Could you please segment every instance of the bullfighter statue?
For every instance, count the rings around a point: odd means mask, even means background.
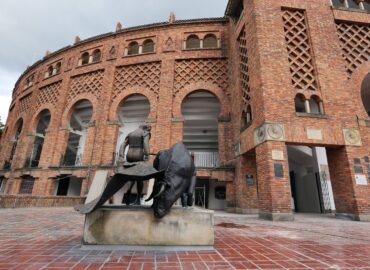
[[[125,167],[129,167],[134,163],[148,161],[149,157],[149,142],[151,135],[151,126],[147,125],[140,125],[139,128],[128,134],[124,142],[120,147],[119,153],[118,166],[116,173],[124,172]],[[142,181],[136,181],[137,192],[137,196],[134,205],[140,205],[140,200],[142,196],[144,184]],[[126,205],[130,204],[131,191],[135,183],[133,180],[127,192],[123,197],[123,201]],[[129,147],[128,151],[126,155],[125,154],[127,147]]]
[[[91,202],[81,205],[76,205],[74,209],[82,214],[91,213],[100,207],[125,185],[129,181],[142,182],[154,178],[155,180],[152,193],[147,201],[153,199],[152,209],[155,217],[160,218],[164,217],[170,210],[173,204],[183,195],[184,206],[191,206],[193,202],[192,196],[195,183],[195,168],[193,159],[183,143],[180,142],[174,145],[169,149],[160,151],[156,156],[152,167],[147,161],[133,161],[143,158],[148,151],[144,150],[147,144],[143,139],[142,149],[133,148],[131,153],[126,156],[127,161],[118,166],[116,173],[108,183],[101,195]],[[147,137],[148,128],[140,127],[141,131],[135,130],[131,135],[140,134],[145,138]],[[136,140],[136,136],[132,136],[134,146],[139,145]],[[128,137],[128,145],[131,145],[130,134]],[[128,162],[129,160],[135,162]]]

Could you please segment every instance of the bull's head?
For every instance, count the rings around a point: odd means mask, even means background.
[[[178,143],[168,150],[160,151],[157,155],[154,162],[154,166],[158,171],[165,170],[164,176],[157,177],[154,184],[153,191],[147,201],[153,199],[153,203],[152,207],[156,218],[161,218],[165,216],[173,205],[188,188],[195,169],[193,161],[186,147],[182,143]]]

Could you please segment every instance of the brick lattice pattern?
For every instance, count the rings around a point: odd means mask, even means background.
[[[346,69],[349,78],[355,70],[362,64],[368,60],[370,56],[370,27],[365,25],[361,25],[342,22],[336,24],[341,47],[342,48],[343,56],[346,62]]]
[[[60,94],[59,91],[62,84],[62,81],[58,81],[60,82],[53,83],[44,87],[40,88],[39,95],[38,93],[35,109],[36,110],[41,106],[44,104],[50,104],[54,105],[57,104],[59,97]]]
[[[201,82],[208,82],[219,86],[222,90],[227,91],[228,87],[228,83],[227,60],[223,59],[205,59],[197,60],[192,59],[188,60],[182,60],[176,61],[175,68],[175,77],[174,88],[175,94],[188,85],[192,83]]]
[[[23,113],[28,111],[29,110],[31,106],[32,94],[29,94],[21,99],[18,106],[16,115],[18,116]]]
[[[96,97],[99,98],[101,90],[103,83],[104,72],[101,70],[93,72],[77,76],[72,78],[70,86],[70,90],[68,94],[68,99],[66,100],[70,101],[80,94],[84,93],[88,93],[92,94]]]
[[[114,81],[114,92],[112,98],[113,101],[123,90],[131,88],[136,87],[142,87],[149,90],[153,92],[158,96],[159,94],[160,83],[161,67],[161,62],[148,62],[150,63],[139,64],[119,67],[116,71]]]
[[[250,81],[248,62],[248,53],[247,49],[246,32],[245,27],[242,31],[240,36],[238,40],[239,55],[240,67],[240,77],[242,93],[243,109],[245,113],[247,109],[247,107],[251,101],[250,92],[250,88],[249,79]]]
[[[286,44],[287,48],[293,87],[297,90],[317,90],[317,85],[311,51],[311,46],[307,28],[306,20],[304,11],[300,10],[292,10],[283,10],[283,18]]]

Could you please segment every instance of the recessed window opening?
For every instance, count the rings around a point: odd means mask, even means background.
[[[301,113],[306,113],[305,101],[305,97],[302,95],[298,94],[297,96],[296,94],[295,101],[295,111]]]
[[[370,118],[370,73],[368,73],[362,83],[361,88],[361,96],[364,108]]]
[[[147,40],[145,40],[143,44],[142,51],[144,53],[149,53],[154,52],[154,45],[155,47],[153,40],[149,39]]]
[[[187,38],[186,43],[186,48],[189,49],[196,49],[201,47],[200,44],[200,40],[198,36],[196,35],[191,35]]]
[[[89,60],[90,56],[88,52],[84,52],[81,56],[81,65],[84,65],[89,64]]]
[[[74,177],[76,176],[61,175],[60,177],[56,179],[57,181],[56,189],[55,194],[57,196],[81,196],[82,180],[81,178]]]
[[[219,165],[218,152],[218,118],[221,108],[218,99],[211,93],[205,90],[201,90],[192,93],[185,98],[182,104],[182,114],[185,119],[183,129],[183,141],[189,151],[194,153],[194,157],[196,166],[208,168],[216,167]]]
[[[49,110],[45,110],[40,113],[38,125],[37,125],[35,137],[30,157],[28,158],[26,162],[26,166],[31,167],[38,167],[39,165],[40,160],[44,142],[46,131],[49,125],[51,117],[50,112]]]
[[[316,99],[311,98],[309,101],[310,113],[315,114],[321,114],[319,103]]]
[[[128,47],[128,51],[127,53],[128,55],[132,55],[139,54],[139,44],[135,41],[133,42],[131,42]]]
[[[21,186],[20,184],[19,194],[32,194],[34,184],[35,180],[32,176],[23,176],[21,180]]]
[[[82,100],[73,107],[71,116],[69,124],[69,134],[67,146],[63,160],[63,166],[81,166],[87,134],[87,129],[89,126],[90,122],[93,112],[93,108],[91,102],[87,100]]]
[[[215,35],[213,34],[210,34],[206,35],[203,41],[203,48],[217,48],[217,39]]]
[[[101,58],[101,51],[98,49],[96,49],[92,54],[92,63],[100,62]]]

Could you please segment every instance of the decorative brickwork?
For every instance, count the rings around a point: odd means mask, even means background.
[[[175,68],[175,75],[174,90],[175,94],[185,87],[190,84],[205,81],[217,85],[226,92],[228,89],[228,73],[227,68],[228,64],[227,60],[223,59],[207,59],[195,60],[191,59],[189,60],[182,60],[176,61]]]
[[[244,28],[241,33],[241,34],[238,39],[239,54],[240,68],[240,77],[242,93],[243,109],[243,110],[246,114],[247,107],[250,103],[251,101],[249,79],[250,81],[249,73],[248,60],[248,56],[246,36],[246,32],[245,28]]]
[[[101,69],[97,71],[86,74],[80,75],[72,78],[70,86],[70,90],[68,94],[68,101],[70,101],[80,94],[84,93],[88,93],[92,94],[98,98],[99,98],[101,90],[103,83],[103,79],[104,73]]]
[[[285,36],[289,62],[293,85],[296,90],[317,90],[317,85],[311,51],[311,46],[307,28],[306,20],[304,11],[300,10],[292,10],[283,10],[283,16]]]
[[[158,96],[159,92],[161,69],[161,62],[148,62],[150,63],[138,64],[134,65],[124,66],[117,68],[115,75],[114,84],[114,91],[112,99],[113,101],[123,90],[136,87],[141,87],[149,90],[154,92]]]
[[[60,88],[62,84],[62,81],[60,81],[46,86],[42,88],[40,88],[39,95],[38,93],[35,109],[36,110],[44,104],[50,104],[54,105],[57,104],[60,93],[59,92]]]
[[[362,64],[368,60],[370,56],[370,26],[340,22],[336,24],[341,47],[342,48],[343,56],[346,62],[346,68],[349,78],[355,70]]]
[[[30,94],[20,99],[20,101],[17,110],[16,114],[18,117],[21,113],[28,112],[31,106],[31,104],[32,94]]]

